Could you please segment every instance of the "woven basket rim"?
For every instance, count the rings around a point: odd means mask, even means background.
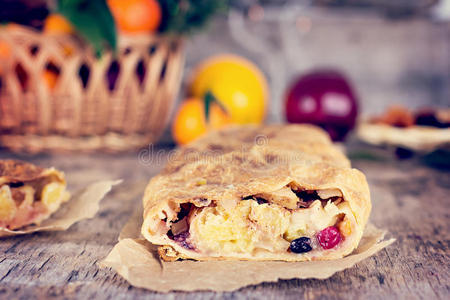
[[[76,43],[83,48],[89,48],[92,52],[92,46],[77,34],[49,34],[35,28],[19,24],[14,23],[14,27],[0,26],[0,37],[10,37],[28,35],[29,37],[41,39],[43,36],[48,42],[53,41],[59,43],[63,42]],[[130,34],[122,32],[117,32],[117,48],[126,47],[133,45],[141,45],[156,42],[160,42],[164,41],[169,42],[180,42],[184,40],[184,36],[175,34],[147,33],[142,33]],[[111,52],[111,49],[106,49],[106,52]]]

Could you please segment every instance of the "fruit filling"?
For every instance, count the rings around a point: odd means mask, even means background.
[[[11,229],[15,229],[33,223],[38,223],[49,214],[54,212],[59,208],[60,204],[68,199],[69,195],[65,188],[65,184],[58,182],[50,182],[45,179],[25,183],[13,183],[0,186],[0,227]]]
[[[182,204],[176,220],[168,223],[170,227],[167,236],[181,247],[210,256],[223,256],[235,254],[255,253],[259,251],[265,251],[277,253],[299,254],[310,253],[316,255],[321,251],[338,248],[343,241],[352,234],[352,227],[355,222],[354,217],[347,202],[343,200],[342,194],[337,190],[308,191],[297,189],[289,189],[296,198],[295,206],[289,199],[290,195],[285,191],[279,192],[277,196],[284,195],[285,199],[264,194],[260,194],[243,198],[234,209],[228,210],[211,202],[208,206],[198,207],[192,204]]]

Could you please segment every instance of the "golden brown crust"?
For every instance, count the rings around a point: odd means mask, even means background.
[[[42,178],[51,176],[55,178],[58,182],[65,182],[63,174],[53,168],[49,168],[45,169],[27,162],[16,160],[0,160],[0,185],[12,183],[24,183],[42,179]]]
[[[29,163],[21,161],[15,160],[0,160],[0,184],[9,183],[21,182],[34,180],[44,175],[44,169]]]
[[[152,179],[146,189],[143,201],[144,207],[144,222],[141,233],[151,242],[158,243],[162,241],[157,232],[151,232],[160,215],[168,212],[172,207],[176,212],[180,203],[199,201],[197,199],[208,199],[227,209],[232,209],[242,198],[252,195],[276,192],[288,185],[295,185],[303,189],[313,190],[326,189],[339,189],[355,214],[361,236],[371,210],[369,190],[364,176],[360,171],[351,168],[349,160],[334,146],[325,132],[317,127],[306,125],[272,125],[268,126],[242,126],[214,132],[180,149],[173,155],[162,173]]]
[[[165,261],[170,262],[178,260],[183,258],[183,256],[181,256],[179,252],[178,252],[170,246],[166,245],[162,246],[159,246],[158,249],[158,253],[161,258]]]

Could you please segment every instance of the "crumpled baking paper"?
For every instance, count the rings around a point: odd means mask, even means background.
[[[118,180],[114,181],[102,181],[94,183],[82,190],[74,193],[74,195],[53,214],[39,225],[30,225],[18,230],[10,230],[6,228],[0,228],[0,237],[2,237],[27,234],[40,231],[60,231],[67,230],[72,225],[78,221],[91,218],[95,216],[99,209],[99,204],[103,197],[111,190],[113,186],[119,184],[122,180]]]
[[[280,279],[305,279],[310,278],[325,279],[337,272],[351,267],[364,259],[373,255],[382,249],[393,243],[395,239],[384,240],[385,232],[370,224],[366,228],[363,237],[357,249],[350,255],[341,259],[328,261],[288,262],[275,261],[263,262],[241,261],[195,261],[189,260],[170,262],[164,262],[159,257],[156,246],[147,241],[140,236],[140,227],[142,223],[142,211],[137,211],[124,228],[119,237],[119,241],[105,259],[99,265],[103,267],[110,267],[122,276],[133,286],[161,292],[209,290],[216,291],[232,291],[250,285],[258,284],[264,282],[274,282]]]

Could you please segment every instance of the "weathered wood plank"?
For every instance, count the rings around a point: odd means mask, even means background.
[[[139,202],[145,186],[149,178],[158,172],[164,163],[165,155],[147,164],[136,154],[121,155],[43,155],[26,158],[32,162],[46,166],[53,165],[65,171],[71,186],[76,190],[94,180],[124,178],[124,182],[103,200],[100,212],[94,219],[82,221],[65,232],[41,233],[19,237],[13,237],[0,240],[0,299],[58,299],[62,298],[97,299],[140,299],[150,297],[160,299],[170,296],[185,299],[247,298],[346,299],[368,298],[373,299],[399,298],[408,299],[448,299],[450,292],[450,255],[449,251],[450,213],[448,198],[450,190],[450,173],[431,169],[420,165],[414,161],[397,161],[379,162],[357,161],[353,164],[367,175],[371,189],[373,201],[372,222],[382,228],[387,228],[397,241],[391,246],[353,268],[334,275],[329,280],[282,280],[276,283],[268,283],[247,287],[231,293],[216,293],[208,292],[159,294],[132,287],[112,270],[98,268],[96,263],[106,256],[116,242],[119,232]],[[13,157],[8,152],[0,152],[0,158]]]

